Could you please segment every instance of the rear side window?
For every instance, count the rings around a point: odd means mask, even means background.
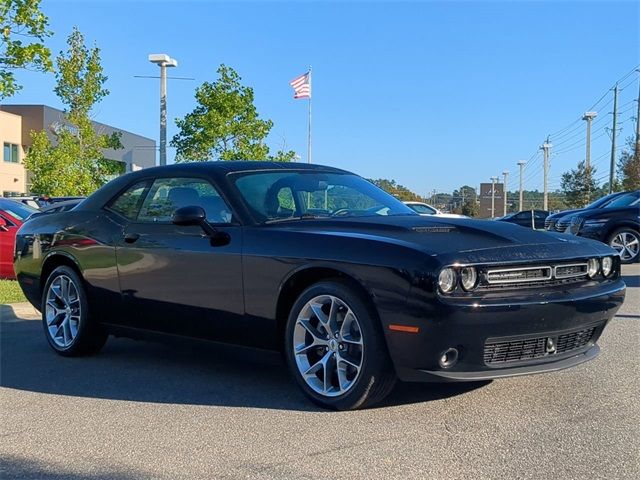
[[[201,206],[205,211],[207,220],[212,223],[230,223],[232,218],[231,211],[213,186],[205,180],[194,178],[159,178],[154,181],[143,203],[137,219],[140,222],[158,222],[163,223],[170,222],[172,215],[177,209],[188,206]]]
[[[135,184],[118,196],[110,203],[109,208],[115,212],[130,220],[135,220],[142,204],[147,189],[148,189],[149,184],[148,180]]]

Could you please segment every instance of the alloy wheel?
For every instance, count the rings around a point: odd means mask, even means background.
[[[623,261],[628,261],[637,257],[640,249],[640,240],[637,236],[630,232],[620,232],[610,241],[610,246],[619,252],[620,256]]]
[[[81,313],[81,303],[78,289],[73,280],[69,277],[65,275],[58,275],[51,283],[47,292],[45,317],[48,331],[51,338],[58,347],[65,348],[69,347],[73,342],[77,336],[80,323]]]
[[[328,397],[335,397],[346,393],[352,388],[358,378],[363,365],[364,345],[360,325],[354,313],[344,301],[332,295],[319,295],[307,302],[301,310],[297,318],[293,335],[293,351],[297,367],[306,384],[316,393]]]

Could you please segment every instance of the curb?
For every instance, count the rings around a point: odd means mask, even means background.
[[[22,303],[6,304],[0,304],[0,321],[5,322],[19,320],[36,320],[41,318],[41,314],[28,302],[20,302]]]

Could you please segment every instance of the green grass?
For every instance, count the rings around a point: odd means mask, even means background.
[[[0,280],[0,304],[8,304],[12,303],[25,302],[27,301],[22,292],[19,286],[17,281],[13,280]]]

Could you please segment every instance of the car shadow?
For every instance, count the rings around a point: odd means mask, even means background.
[[[640,274],[626,274],[624,273],[621,275],[622,279],[628,287],[640,287]]]
[[[68,358],[55,354],[47,344],[39,321],[32,320],[0,321],[0,387],[50,394],[142,402],[261,408],[306,411],[317,411],[321,410],[306,399],[290,377],[280,354],[221,345],[203,345],[199,343],[156,343],[111,337],[100,354],[88,357]],[[386,407],[431,401],[463,394],[487,384],[487,381],[461,384],[411,384],[399,383],[382,405]]]

